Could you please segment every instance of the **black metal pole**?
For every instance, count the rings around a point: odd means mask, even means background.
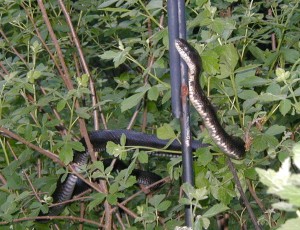
[[[183,157],[183,181],[190,184],[194,187],[194,180],[193,159],[191,146],[191,142],[192,136],[191,138],[190,123],[190,109],[188,97],[188,72],[186,64],[181,60],[181,90],[182,112],[180,120],[181,122],[181,138],[183,143],[182,147]],[[178,10],[179,32],[179,37],[186,39],[186,28],[185,5],[185,0],[179,0],[178,3]],[[193,217],[192,213],[191,206],[187,206],[185,209],[185,223],[187,227],[192,227],[193,221]]]
[[[167,0],[168,24],[169,46],[170,73],[171,77],[171,92],[172,108],[173,116],[176,118],[180,118],[181,114],[181,110],[180,89],[181,82],[180,73],[180,57],[175,47],[175,39],[179,38],[178,9],[178,1],[176,0]]]
[[[185,0],[168,0],[168,20],[169,38],[170,60],[171,85],[172,89],[172,108],[173,114],[176,118],[180,117],[181,127],[182,153],[183,175],[183,183],[187,183],[194,185],[193,161],[191,147],[191,137],[189,115],[188,90],[187,67],[184,62],[181,61],[179,55],[176,50],[175,45],[175,39],[180,38],[186,38]],[[186,205],[185,210],[185,225],[192,228],[193,221],[193,217],[191,207]]]

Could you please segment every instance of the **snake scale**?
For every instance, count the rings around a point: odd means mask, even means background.
[[[198,79],[201,69],[201,60],[197,51],[186,41],[178,38],[175,42],[175,46],[180,56],[187,65],[188,69],[189,97],[191,102],[201,117],[212,139],[219,148],[228,156],[235,159],[242,159],[245,154],[245,149],[243,140],[231,136],[223,129],[211,104],[205,95],[199,83]],[[119,144],[122,133],[126,135],[126,145],[130,146],[151,147],[159,149],[166,147],[169,141],[158,139],[155,135],[151,135],[128,130],[106,130],[102,131],[95,131],[90,133],[90,140],[95,151],[104,151],[108,140]],[[54,204],[63,202],[69,200],[75,195],[89,188],[83,181],[73,174],[69,174],[63,183],[58,180],[56,189],[52,196]],[[132,173],[137,179],[137,183],[148,185],[162,178],[154,173],[135,169]],[[87,164],[89,159],[89,154],[87,151],[79,152],[74,151],[74,156],[73,163],[79,165]],[[63,210],[66,204],[61,204],[56,206],[50,207],[49,212],[45,214],[41,213],[38,216],[50,216],[59,215]],[[166,149],[180,151],[182,145],[176,140],[169,144]],[[121,170],[127,167],[122,161],[117,160],[114,165],[114,170]],[[198,148],[206,146],[199,141],[192,141],[192,150],[194,151]],[[103,162],[105,167],[109,166],[113,160],[106,158]],[[86,148],[85,143],[82,139],[81,141]]]

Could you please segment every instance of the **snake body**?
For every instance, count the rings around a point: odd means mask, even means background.
[[[169,144],[170,140],[163,140],[158,138],[154,135],[137,132],[130,130],[105,130],[101,131],[94,131],[89,134],[90,140],[94,150],[100,152],[105,150],[107,142],[111,141],[115,143],[120,143],[120,139],[123,133],[126,137],[126,146],[137,146],[141,149],[149,147],[159,149],[165,148],[166,150],[181,151],[181,145],[179,141],[175,140]],[[60,214],[63,210],[66,204],[59,204],[69,200],[74,196],[88,189],[90,187],[86,184],[74,174],[69,174],[64,181],[58,180],[56,189],[52,195],[53,199],[53,204],[58,204],[54,206],[50,207],[48,213],[44,213],[40,212],[39,216],[55,216]],[[138,184],[149,185],[161,179],[161,177],[154,173],[137,169],[134,169],[131,174],[136,177]],[[77,170],[80,165],[87,164],[90,157],[88,151],[80,152],[74,151],[73,165]],[[122,160],[115,159],[113,170],[122,170],[128,167]],[[192,143],[192,148],[195,152],[196,149],[207,145],[203,144],[199,141],[194,140]],[[148,153],[154,155],[170,157],[177,157],[178,155],[170,153],[155,152],[157,153]],[[105,167],[107,167],[112,164],[112,159],[109,158],[102,161]],[[85,141],[82,138],[81,142],[86,147]]]
[[[205,125],[211,137],[218,147],[228,156],[235,159],[241,159],[245,154],[244,142],[240,139],[231,136],[223,129],[211,104],[205,95],[198,81],[198,77],[201,69],[201,62],[200,57],[197,51],[183,39],[178,39],[175,43],[176,48],[181,57],[188,66],[189,98],[195,108],[202,118]],[[164,140],[158,139],[155,135],[151,135],[128,130],[107,130],[103,131],[95,131],[90,133],[90,140],[95,151],[101,151],[105,150],[107,142],[111,141],[118,144],[123,133],[126,135],[126,146],[150,147],[160,149],[166,147],[167,150],[172,150],[181,151],[181,144],[175,139],[170,145],[168,140]],[[74,174],[69,174],[64,182],[58,181],[56,190],[53,194],[53,203],[60,203],[71,199],[71,197],[87,189],[89,187]],[[137,179],[137,183],[147,185],[158,181],[161,177],[153,173],[135,169],[132,173]],[[73,161],[75,168],[81,165],[87,164],[89,159],[89,155],[88,151],[80,152],[75,151]],[[44,214],[40,212],[39,216],[50,216],[59,215],[63,210],[66,204],[60,204],[50,208],[48,213]],[[126,164],[117,159],[114,165],[114,170],[121,170],[127,168]],[[200,147],[207,146],[199,141],[192,141],[191,145],[193,151]],[[103,161],[105,168],[111,164],[112,159],[105,159]],[[160,153],[159,155],[166,156],[171,154],[164,154]],[[86,147],[84,140],[81,140],[82,144]]]
[[[190,100],[193,105],[199,114],[202,118],[205,125],[211,137],[217,146],[227,155],[231,158],[237,159],[241,159],[244,157],[245,153],[244,141],[239,138],[230,136],[223,128],[218,120],[217,116],[211,104],[205,95],[199,83],[198,77],[200,73],[201,67],[201,60],[199,55],[197,51],[186,41],[182,39],[178,39],[175,43],[175,46],[179,54],[184,61],[188,67],[188,73],[189,95]]]

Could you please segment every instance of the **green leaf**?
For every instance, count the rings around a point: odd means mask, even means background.
[[[232,198],[227,191],[227,189],[223,187],[220,187],[217,194],[218,194],[218,200],[219,200],[224,204],[229,204],[232,199]]]
[[[277,146],[278,142],[278,141],[274,136],[265,134],[261,134],[256,136],[253,141],[252,146],[255,150],[259,152],[263,151],[269,147],[272,147]]]
[[[281,50],[282,55],[283,54],[285,61],[289,62],[290,63],[294,63],[300,58],[300,54],[298,50],[294,49],[284,48],[284,46]]]
[[[149,10],[156,9],[161,9],[163,5],[162,3],[164,2],[161,0],[152,0],[147,4],[146,8]]]
[[[118,192],[119,188],[119,184],[115,182],[116,183],[112,183],[109,188],[109,194],[114,194]]]
[[[249,88],[257,86],[262,86],[267,84],[271,82],[271,80],[262,78],[261,77],[253,76],[244,77],[240,76],[236,76],[236,82],[238,86],[243,87],[249,87]]]
[[[157,135],[159,139],[164,139],[162,140],[170,139],[174,139],[176,138],[176,134],[174,132],[172,127],[168,124],[164,124],[164,125],[158,128],[157,131]]]
[[[148,92],[148,99],[153,101],[157,101],[157,99],[159,95],[159,91],[157,87],[154,86],[150,88]]]
[[[298,230],[300,225],[300,218],[298,217],[299,218],[295,218],[287,220],[284,224],[280,226],[277,230]]]
[[[118,201],[118,194],[108,194],[107,199],[108,203],[112,205],[116,205]]]
[[[263,93],[257,98],[262,102],[270,102],[282,100],[286,98],[286,95],[279,95],[279,94],[277,95],[269,93]]]
[[[157,210],[157,211],[162,212],[162,211],[166,211],[170,206],[172,203],[171,201],[167,200],[162,202],[158,205]]]
[[[261,67],[261,64],[250,64],[252,65],[248,65],[237,68],[235,71],[236,74],[245,72],[249,72],[254,73],[254,74],[251,74],[251,76],[254,76],[255,73],[256,67],[257,69],[260,65]]]
[[[293,163],[298,167],[296,168],[300,169],[300,142],[296,143],[293,147],[293,154],[294,152],[293,159]]]
[[[87,207],[89,211],[90,211],[97,206],[103,202],[106,196],[104,193],[98,193],[90,195],[92,196],[92,200],[88,205]]]
[[[242,92],[238,94],[238,97],[245,100],[255,98],[259,97],[258,96],[258,95],[255,91],[251,90],[243,90]]]
[[[100,58],[105,60],[109,60],[113,59],[114,65],[116,69],[119,65],[120,65],[125,62],[127,54],[128,54],[131,49],[132,48],[128,47],[124,49],[124,50],[116,52],[117,51],[111,51],[113,50],[106,51],[101,55],[99,55]]]
[[[280,100],[280,105],[279,109],[280,113],[284,116],[291,110],[292,104],[290,100],[289,99],[285,99],[281,101]]]
[[[266,57],[263,51],[256,46],[250,45],[248,47],[249,50],[256,59],[257,59],[262,63],[264,62]]]
[[[238,60],[238,56],[236,48],[232,45],[234,44],[230,44],[226,45],[219,47],[216,49],[220,56],[220,67],[221,77],[224,78],[234,73],[234,70],[237,64]]]
[[[156,209],[157,209],[159,204],[164,200],[166,196],[163,194],[159,195],[155,195],[151,198],[149,199],[149,203]]]
[[[277,76],[276,81],[280,82],[285,81],[290,77],[290,72],[288,71],[283,70],[285,69],[280,68],[276,68],[276,72],[275,70],[276,76]]]
[[[145,164],[143,163],[148,163],[148,161],[149,155],[144,151],[140,151],[138,155],[138,159],[140,163]]]
[[[276,95],[281,93],[281,89],[280,85],[276,83],[273,83],[271,84],[267,87],[266,92],[272,94]]]
[[[73,159],[73,150],[70,144],[68,143],[66,143],[61,149],[61,150],[59,154],[60,161],[61,159],[65,164],[69,164]]]
[[[253,180],[257,180],[257,174],[254,168],[248,168],[250,169],[246,169],[244,172],[245,177],[250,179]]]
[[[145,94],[145,92],[140,92],[142,93],[137,93],[133,95],[128,98],[125,99],[121,104],[121,111],[123,112],[129,109],[130,109],[135,106],[141,101]]]
[[[272,206],[275,210],[276,209],[289,212],[296,211],[296,207],[289,203],[281,201],[282,202],[273,203]]]
[[[115,156],[113,157],[117,157],[121,156],[121,158],[123,154],[127,152],[126,151],[125,146],[124,146],[117,144],[113,143],[115,142],[109,141],[108,141],[106,146],[106,150],[108,154]]]
[[[90,117],[91,116],[87,113],[89,109],[88,107],[80,107],[76,109],[76,114],[80,117],[85,119],[89,119]]]
[[[89,75],[87,74],[83,74],[82,76],[77,78],[77,80],[80,86],[87,87],[88,85],[89,79]]]
[[[171,96],[171,90],[168,90],[164,95],[162,99],[162,104],[164,104],[170,100]]]
[[[85,152],[85,148],[81,142],[75,141],[71,141],[70,143],[69,141],[69,146],[70,144],[71,148],[77,151],[83,152],[84,150]]]
[[[285,128],[287,127],[278,125],[274,125],[272,126],[271,126],[267,129],[265,133],[269,135],[274,135],[272,136],[277,135],[282,133],[287,129]]]
[[[121,146],[125,146],[126,144],[126,136],[123,132],[120,139],[120,142]]]
[[[197,161],[197,162],[201,163],[199,164],[205,166],[207,165],[212,161],[213,157],[209,150],[209,149],[206,148],[203,152],[202,149],[197,150],[196,154],[198,158]]]
[[[219,55],[215,52],[211,50],[209,51],[205,51],[201,54],[201,58],[203,70],[209,74],[210,75],[215,75],[220,72],[219,67]]]
[[[226,205],[219,203],[221,204],[216,204],[213,206],[203,214],[203,217],[210,218],[217,215],[218,214],[223,212],[229,209]]]
[[[29,83],[33,83],[32,84],[36,81],[35,80],[39,79],[42,74],[40,71],[36,70],[31,70],[27,73],[27,76]]]
[[[111,5],[117,2],[119,0],[109,0],[105,1],[98,6],[98,9],[100,9]]]
[[[100,58],[106,60],[110,60],[115,58],[118,54],[119,53],[111,50],[107,51],[106,51],[101,55],[99,55]]]
[[[127,188],[131,187],[137,183],[137,180],[135,176],[129,176],[127,180],[126,179],[125,188]]]

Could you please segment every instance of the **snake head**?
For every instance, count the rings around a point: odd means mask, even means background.
[[[200,65],[200,57],[196,49],[189,44],[186,40],[182,39],[176,39],[175,44],[175,46],[182,59],[186,62],[186,63],[190,68],[190,65],[196,66]]]

